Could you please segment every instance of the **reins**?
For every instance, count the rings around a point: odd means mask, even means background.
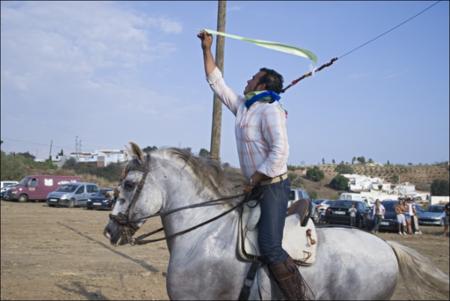
[[[185,234],[201,227],[222,217],[236,209],[241,206],[245,203],[249,201],[250,194],[240,194],[226,197],[220,199],[212,200],[189,206],[177,208],[168,212],[163,214],[157,213],[148,217],[138,219],[140,220],[147,219],[152,217],[159,216],[163,217],[168,215],[182,210],[205,206],[206,205],[217,205],[225,199],[230,199],[240,197],[246,195],[244,199],[234,206],[227,210],[199,224],[173,234],[159,238],[154,239],[150,239],[144,240],[144,238],[148,237],[162,231],[163,227],[132,239],[130,243],[132,245],[140,245],[165,240],[169,240],[175,237]]]
[[[109,214],[110,219],[127,228],[130,228],[137,231],[138,227],[134,224],[155,217],[159,216],[163,218],[173,213],[188,209],[207,206],[213,206],[226,203],[223,201],[245,196],[244,199],[234,206],[227,210],[199,224],[176,233],[159,238],[145,240],[144,238],[151,236],[162,231],[163,227],[141,235],[135,238],[130,237],[129,241],[131,245],[140,245],[165,240],[169,240],[173,238],[189,232],[201,227],[222,217],[231,212],[250,200],[251,193],[243,193],[235,195],[222,197],[218,199],[210,200],[196,204],[188,205],[173,209],[163,213],[159,212],[133,220],[129,219],[129,212],[136,202],[143,188],[147,176],[149,172],[149,166],[150,156],[148,153],[144,165],[143,174],[130,203],[125,213],[120,213],[116,215]],[[131,236],[128,230],[126,230],[127,235]]]

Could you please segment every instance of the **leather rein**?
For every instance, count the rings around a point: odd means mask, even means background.
[[[235,195],[223,197],[218,199],[211,200],[196,204],[176,208],[163,213],[159,212],[138,219],[132,220],[129,217],[130,210],[135,204],[142,190],[149,172],[149,166],[150,156],[148,153],[144,165],[143,174],[134,194],[132,200],[125,213],[120,213],[117,215],[109,214],[110,219],[129,229],[124,231],[124,234],[128,236],[128,240],[131,245],[139,245],[171,239],[189,232],[201,227],[222,217],[231,212],[250,200],[251,193],[247,194],[243,193]],[[173,213],[188,209],[207,206],[213,206],[223,204],[225,204],[227,200],[228,200],[244,196],[246,197],[237,204],[229,209],[197,225],[164,237],[152,239],[143,239],[153,235],[164,230],[163,227],[141,235],[135,238],[132,237],[131,228],[135,233],[139,228],[134,224],[155,217],[159,216],[163,218]]]

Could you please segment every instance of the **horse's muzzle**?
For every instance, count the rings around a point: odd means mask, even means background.
[[[113,220],[110,220],[104,230],[103,233],[106,238],[108,238],[111,244],[116,246],[128,244],[132,244],[133,240],[132,236],[133,236],[136,231],[136,229],[123,225],[120,224]]]

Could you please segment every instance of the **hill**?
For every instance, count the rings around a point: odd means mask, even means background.
[[[449,180],[449,162],[428,165],[383,165],[385,166],[356,164],[350,165],[353,169],[355,174],[363,175],[382,178],[387,182],[395,183],[392,179],[396,179],[398,183],[408,182],[415,185],[417,190],[424,191],[430,191],[430,187],[433,180]],[[300,186],[307,190],[310,194],[315,195],[319,198],[336,198],[340,192],[327,187],[333,177],[338,174],[335,170],[337,164],[325,164],[321,165],[315,165],[324,172],[325,178],[319,182],[308,181],[304,176],[306,172],[307,168],[311,168],[314,166],[296,167],[290,167],[290,173],[291,183],[295,186]]]

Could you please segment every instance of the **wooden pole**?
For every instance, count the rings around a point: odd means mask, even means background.
[[[222,104],[217,95],[214,93],[213,104],[212,129],[211,134],[211,139],[210,154],[212,159],[220,160],[221,121],[222,115]],[[215,61],[217,66],[221,71],[223,75],[224,72],[224,37],[217,35]],[[226,0],[219,0],[218,3],[217,31],[225,32],[226,6]]]

